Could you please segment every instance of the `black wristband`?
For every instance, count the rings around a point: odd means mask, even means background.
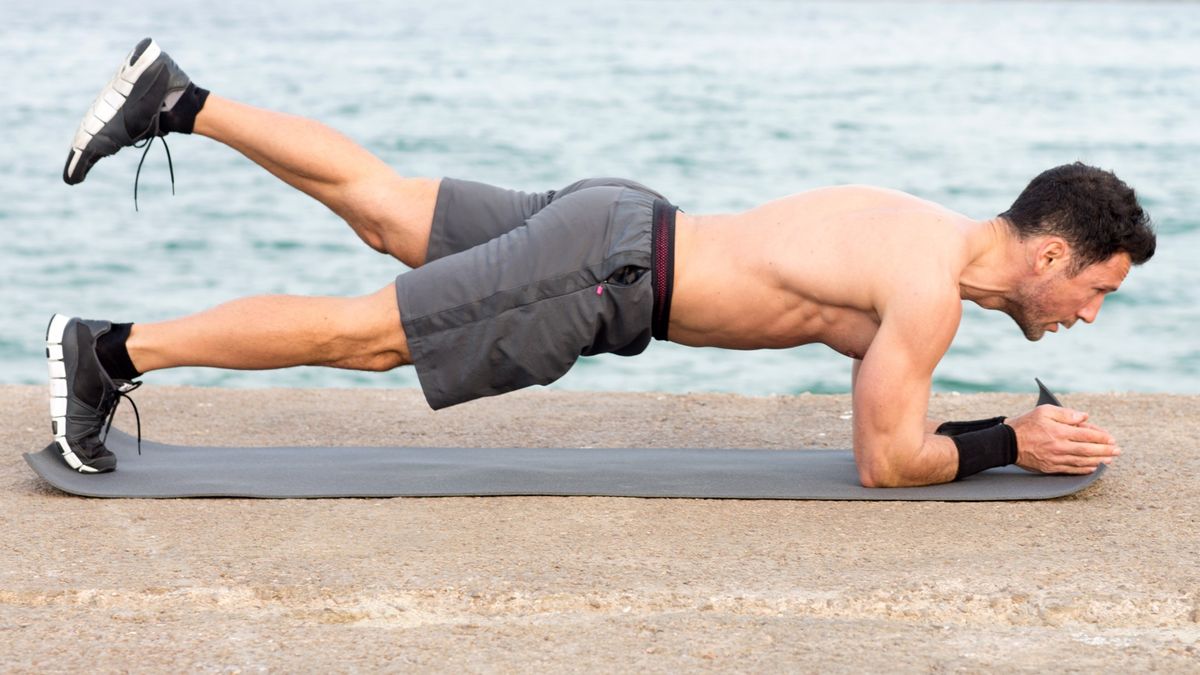
[[[936,429],[935,433],[940,435],[955,436],[964,433],[986,429],[990,428],[1003,422],[1006,417],[1000,416],[986,419],[965,421],[949,421],[942,424]]]
[[[955,481],[991,468],[1013,464],[1017,458],[1017,438],[1014,430],[1009,425],[1001,423],[986,429],[968,432],[951,437],[958,450],[959,458]]]

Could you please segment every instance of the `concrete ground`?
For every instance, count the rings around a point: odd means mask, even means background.
[[[0,575],[0,670],[8,672],[78,671],[553,671],[1030,672],[1200,671],[1200,396],[1070,395],[1062,398],[1116,434],[1125,452],[1101,481],[1075,496],[1052,501],[998,503],[749,501],[550,497],[308,500],[99,500],[65,496],[40,481],[20,456],[49,442],[47,395],[42,387],[0,386]],[[533,390],[432,413],[415,390],[223,390],[150,387],[136,392],[146,438],[183,443],[766,447],[849,447],[848,396],[742,397],[727,395],[596,394]],[[937,395],[930,414],[955,419],[1017,413],[1032,406],[1033,395]],[[117,424],[132,431],[132,418],[123,410]]]

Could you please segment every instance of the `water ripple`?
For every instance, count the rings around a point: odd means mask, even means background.
[[[45,375],[36,348],[49,310],[157,321],[253,293],[358,294],[380,288],[403,267],[365,248],[338,218],[230,150],[198,137],[171,137],[178,196],[171,198],[164,157],[154,152],[143,169],[139,214],[132,211],[132,185],[137,156],[124,153],[100,162],[82,186],[65,187],[58,176],[72,128],[118,56],[150,27],[187,26],[156,35],[199,83],[238,100],[319,118],[358,140],[406,175],[455,175],[522,189],[547,189],[595,174],[629,175],[665,192],[685,209],[699,213],[739,210],[802,189],[847,181],[901,188],[980,218],[1002,211],[1031,176],[1050,165],[1080,159],[1114,169],[1140,192],[1159,229],[1159,254],[1109,299],[1098,322],[1030,344],[1005,316],[968,307],[956,344],[938,368],[935,390],[1028,390],[1034,374],[1052,378],[1065,390],[1200,391],[1200,277],[1200,183],[1194,165],[1200,150],[1200,5],[1193,3],[785,3],[757,0],[736,3],[550,3],[348,3],[331,12],[315,0],[154,5],[115,0],[101,5],[35,3],[7,17],[0,58],[20,64],[0,118],[7,132],[0,179],[0,220],[8,236],[0,252],[4,306],[13,333],[0,340],[0,371],[8,382],[41,382]],[[753,394],[847,391],[850,377],[847,360],[820,346],[753,355],[657,345],[640,359],[588,358],[558,386],[582,389],[730,390]],[[315,368],[255,373],[186,369],[154,375],[157,382],[235,386],[415,386],[411,370],[377,376]]]

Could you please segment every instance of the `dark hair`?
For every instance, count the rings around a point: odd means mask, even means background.
[[[1156,236],[1149,218],[1138,202],[1134,190],[1109,171],[1077,162],[1046,170],[1032,180],[1007,211],[1000,214],[1022,239],[1040,235],[1059,235],[1071,246],[1073,260],[1069,274],[1073,276],[1092,264],[1105,261],[1118,252],[1128,252],[1134,265],[1140,265],[1153,257],[1156,245]]]

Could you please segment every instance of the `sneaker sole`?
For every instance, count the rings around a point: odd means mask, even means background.
[[[91,105],[77,128],[65,174],[69,182],[77,183],[83,180],[82,176],[76,179],[75,175],[78,163],[96,135],[115,117],[126,101],[138,79],[161,54],[161,50],[154,40],[149,39],[148,44],[144,46],[140,43],[128,55],[117,72],[101,91]],[[130,59],[140,48],[142,53],[130,64]]]
[[[65,436],[66,428],[67,398],[68,394],[62,344],[64,334],[71,317],[55,314],[48,324],[46,334],[46,350],[50,380],[50,409],[54,438],[63,458],[71,468],[82,473],[100,473],[100,471],[81,462],[71,448]]]

